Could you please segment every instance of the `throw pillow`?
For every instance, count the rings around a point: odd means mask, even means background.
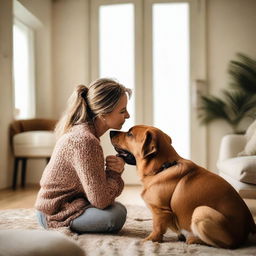
[[[243,151],[238,154],[238,156],[245,156],[256,155],[256,119],[248,128],[245,135],[247,141],[245,147]]]
[[[251,140],[250,139],[256,131],[256,120],[252,122],[249,126],[246,131],[245,136],[247,140]]]
[[[229,176],[230,176],[236,180],[247,183],[252,184],[256,184],[256,156],[246,156],[242,157],[238,157],[232,158],[222,161],[217,162],[217,166],[220,171]]]

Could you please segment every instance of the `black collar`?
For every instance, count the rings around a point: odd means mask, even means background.
[[[156,174],[165,170],[165,169],[169,169],[168,168],[178,164],[177,161],[172,161],[174,162],[168,162],[163,164],[160,169],[155,172],[155,174]]]
[[[174,162],[167,162],[163,164],[160,168],[160,169],[157,170],[150,173],[144,176],[150,176],[155,175],[165,170],[165,169],[169,169],[168,168],[176,165],[179,163],[176,161],[172,161]]]

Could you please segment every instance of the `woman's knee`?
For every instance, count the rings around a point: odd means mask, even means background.
[[[127,213],[127,210],[125,206],[119,202],[115,202],[114,205],[117,209],[121,211],[121,213],[125,215],[126,217]]]
[[[104,232],[118,232],[123,226],[126,220],[127,212],[126,207],[117,202],[112,205],[108,207],[103,210],[95,208],[89,208],[81,215],[72,221],[70,226],[71,230],[79,233],[92,232],[97,232],[95,233]]]
[[[126,220],[127,215],[127,211],[125,207],[125,206],[120,203],[116,202],[113,206],[112,204],[113,209],[112,209],[110,214],[109,215],[109,231],[120,231],[123,226]]]

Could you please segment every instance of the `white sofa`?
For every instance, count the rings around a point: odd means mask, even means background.
[[[224,136],[222,139],[220,147],[219,156],[217,163],[217,167],[220,175],[232,185],[239,193],[241,197],[245,198],[256,199],[256,154],[255,156],[256,146],[256,140],[253,141],[253,133],[251,128],[249,127],[245,135],[232,134]]]

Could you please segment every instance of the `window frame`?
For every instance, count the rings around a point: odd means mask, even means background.
[[[16,110],[15,101],[15,76],[13,79],[13,94],[14,102],[13,100],[14,108],[14,118],[17,119],[23,119],[34,118],[36,114],[35,93],[35,42],[34,37],[35,39],[34,33],[34,29],[28,25],[27,25],[15,16],[14,15],[13,22],[13,27],[16,26],[20,28],[21,30],[25,31],[27,39],[28,39],[28,50],[29,48],[28,54],[29,52],[28,61],[28,89],[29,93],[28,97],[29,101],[29,111],[26,116],[22,116],[16,115],[15,110]],[[13,71],[14,69],[14,58],[13,60]]]

